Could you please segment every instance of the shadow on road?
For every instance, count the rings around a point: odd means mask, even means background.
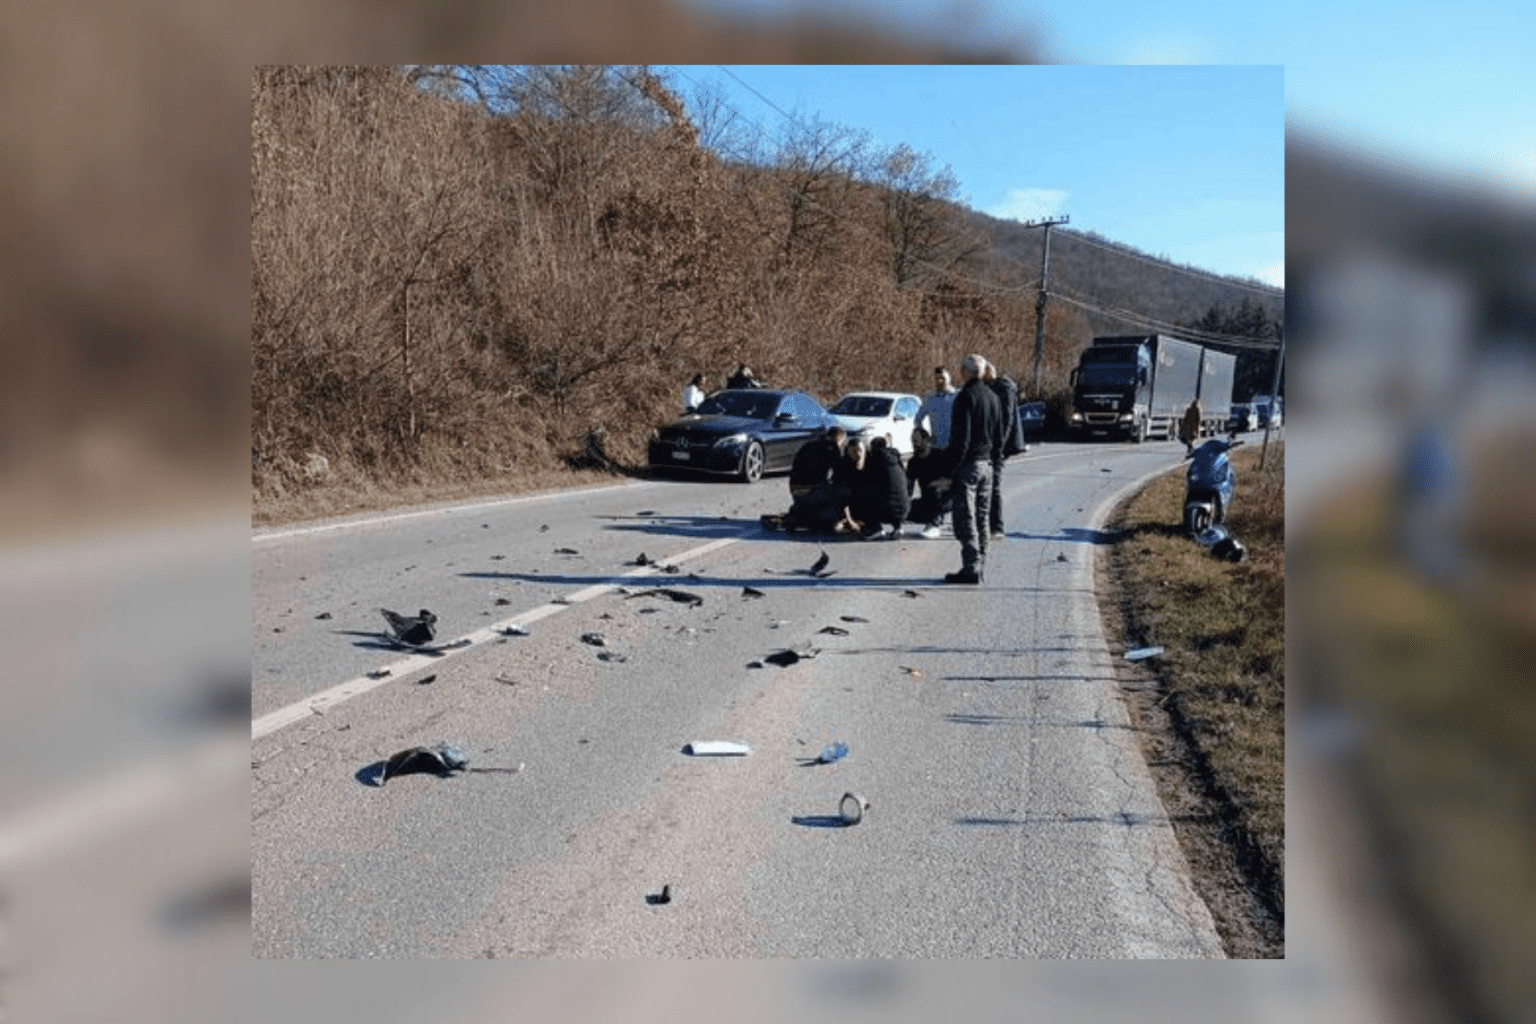
[[[656,586],[739,590],[746,585],[759,590],[819,588],[870,589],[923,588],[951,593],[996,593],[1017,588],[956,588],[944,586],[933,576],[916,578],[859,577],[791,575],[792,570],[784,570],[785,575],[765,574],[761,577],[737,578],[710,577],[684,573],[649,576],[582,576],[505,572],[471,572],[459,574],[465,578],[501,580],[579,587],[608,585],[642,591]],[[1059,589],[1040,592],[1063,593]]]
[[[1065,528],[1057,535],[1042,535],[1017,532],[1007,532],[1007,538],[1013,539],[1033,540],[1047,542],[1078,544],[1111,545],[1123,538],[1119,531],[1106,531],[1078,528]]]
[[[839,815],[809,815],[792,817],[791,823],[805,827],[820,828],[845,828],[850,824]]]
[[[1117,825],[1126,827],[1149,826],[1164,826],[1178,822],[1202,821],[1198,816],[1186,815],[1177,816],[1149,815],[1125,811],[1120,811],[1107,815],[1047,815],[1015,817],[963,817],[953,820],[956,825],[972,827],[1029,827],[1085,824],[1092,825]]]
[[[331,634],[363,638],[352,645],[361,649],[387,651],[394,653],[411,653],[439,657],[447,650],[466,645],[463,641],[444,644],[412,645],[399,642],[388,635],[380,632],[348,630],[333,630]]]

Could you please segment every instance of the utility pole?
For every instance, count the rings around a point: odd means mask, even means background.
[[[1285,346],[1284,339],[1284,325],[1278,327],[1279,345],[1270,394],[1269,416],[1266,425],[1259,465],[1258,469],[1263,470],[1267,455],[1267,450],[1271,431],[1274,425],[1279,384],[1283,366]]]
[[[1043,353],[1043,342],[1046,306],[1048,297],[1048,271],[1050,227],[1068,223],[1070,217],[1064,216],[1057,219],[1051,219],[1026,223],[1024,227],[1043,227],[1045,231],[1042,258],[1041,278],[1036,305],[1036,320],[1035,345],[1031,397],[1038,397],[1040,393],[1040,376]]]

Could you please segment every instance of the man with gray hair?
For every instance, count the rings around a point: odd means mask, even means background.
[[[1001,402],[981,378],[987,362],[981,355],[971,354],[962,359],[961,368],[964,384],[955,399],[951,420],[946,460],[951,469],[954,533],[962,548],[962,569],[944,576],[944,583],[977,584],[982,583],[989,535],[993,464],[1001,460],[1004,439]]]

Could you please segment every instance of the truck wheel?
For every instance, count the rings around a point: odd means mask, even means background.
[[[759,442],[751,441],[748,446],[744,455],[740,475],[743,482],[754,483],[762,478],[765,462],[764,450]]]

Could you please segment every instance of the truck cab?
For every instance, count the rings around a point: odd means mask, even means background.
[[[1075,432],[1100,433],[1118,432],[1141,439],[1145,436],[1147,397],[1152,372],[1152,356],[1146,343],[1131,342],[1122,344],[1096,343],[1083,352],[1079,366],[1072,371],[1073,406],[1068,425]]]

